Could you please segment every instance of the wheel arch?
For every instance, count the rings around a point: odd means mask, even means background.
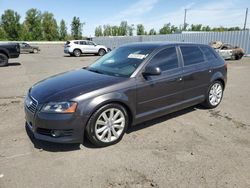
[[[104,50],[107,54],[107,50],[105,48],[101,47],[100,49],[99,47],[98,53],[100,50]]]
[[[212,77],[210,81],[210,85],[211,84],[216,81],[220,81],[222,83],[223,87],[224,90],[226,83],[226,82],[224,77],[222,73],[220,72],[216,72]]]
[[[83,53],[81,49],[79,48],[74,48],[73,52],[73,54],[75,50],[79,50],[82,54]]]
[[[4,54],[5,55],[9,58],[9,54],[5,49],[1,48],[0,49],[0,53]]]
[[[135,111],[132,106],[129,102],[127,97],[119,93],[114,93],[110,94],[106,94],[95,98],[88,102],[88,104],[84,104],[85,108],[84,117],[87,117],[86,125],[87,124],[91,116],[101,107],[108,104],[115,103],[120,105],[123,106],[128,114],[129,120],[129,126],[133,124],[135,115]]]

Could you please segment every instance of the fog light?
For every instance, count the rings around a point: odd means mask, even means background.
[[[59,137],[61,135],[61,131],[59,130],[52,130],[51,133],[52,136],[55,137]]]

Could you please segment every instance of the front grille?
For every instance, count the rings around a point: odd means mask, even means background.
[[[38,104],[37,100],[36,100],[33,98],[29,96],[27,96],[26,102],[26,106],[29,111],[33,113],[35,113],[37,108]]]

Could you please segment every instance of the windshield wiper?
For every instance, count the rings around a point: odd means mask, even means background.
[[[89,71],[101,74],[105,74],[104,73],[96,69],[91,68],[87,68],[88,71],[89,69]]]

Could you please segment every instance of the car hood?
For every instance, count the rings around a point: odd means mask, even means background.
[[[83,69],[79,69],[81,70],[76,70],[60,74],[50,77],[35,84],[30,90],[30,95],[40,103],[45,103],[53,101],[55,102],[62,101],[67,101],[80,95],[99,89],[112,85],[116,83],[120,82],[126,78],[110,76],[108,75],[100,74]]]

